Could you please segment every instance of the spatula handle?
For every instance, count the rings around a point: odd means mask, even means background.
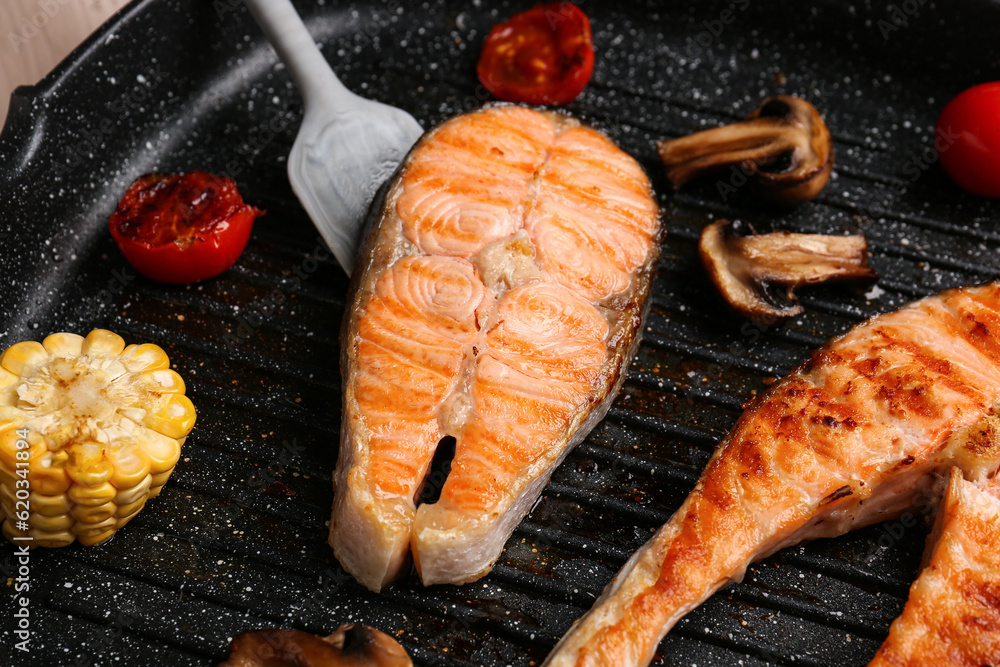
[[[355,96],[339,80],[330,67],[290,0],[243,0],[284,63],[301,94],[307,109],[322,104],[329,111],[335,112],[352,108]]]

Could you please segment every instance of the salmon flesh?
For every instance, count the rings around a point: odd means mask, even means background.
[[[965,480],[959,468],[954,468],[925,551],[923,571],[910,590],[909,598],[901,615],[892,625],[889,635],[869,667],[981,667],[985,665],[1000,665],[1000,549],[1000,476],[978,484]]]
[[[535,502],[557,464],[602,419],[621,384],[625,368],[638,345],[660,236],[659,212],[648,180],[638,163],[600,133],[562,114],[503,104],[453,118],[424,135],[373,207],[368,235],[353,280],[342,337],[343,423],[329,541],[344,569],[375,592],[409,571],[411,556],[423,584],[472,582],[489,572],[509,535]],[[444,437],[456,439],[449,472],[428,476],[432,460]],[[435,500],[427,489],[440,489]]]
[[[679,619],[729,582],[741,580],[749,563],[804,540],[835,536],[860,527],[891,519],[939,494],[933,486],[955,466],[970,480],[985,480],[1000,467],[1000,418],[995,414],[1000,395],[1000,282],[946,291],[867,321],[821,347],[812,357],[756,399],[717,448],[695,488],[672,518],[625,564],[590,611],[572,627],[545,662],[551,667],[584,666],[623,667],[648,664],[663,637]]]

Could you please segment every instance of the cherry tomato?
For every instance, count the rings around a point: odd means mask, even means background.
[[[580,94],[591,78],[594,64],[594,53],[589,19],[577,6],[569,2],[557,2],[548,4],[540,4],[493,27],[485,42],[477,69],[479,80],[496,97],[504,100],[534,104],[562,105],[571,102]]]
[[[956,183],[971,193],[986,197],[1000,197],[1000,80],[975,86],[966,90],[953,99],[942,112],[937,122],[936,145],[943,168]]]
[[[125,257],[138,272],[157,281],[178,284],[197,282],[223,273],[239,258],[248,240],[254,220],[265,212],[244,203],[232,179],[213,175],[202,171],[195,171],[182,175],[151,174],[140,177],[130,186],[110,219],[110,231]]]

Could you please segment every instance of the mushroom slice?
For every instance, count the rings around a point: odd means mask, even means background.
[[[743,315],[750,318],[787,318],[801,313],[803,309],[795,297],[794,290],[801,285],[832,281],[873,280],[878,276],[867,264],[867,239],[862,235],[840,236],[792,233],[783,231],[758,235],[750,224],[740,220],[720,220],[704,228],[699,241],[699,254],[713,282],[730,305]]]
[[[658,143],[658,151],[666,169],[668,179],[676,190],[703,173],[721,170],[731,166],[738,168],[746,178],[753,179],[762,195],[777,203],[794,204],[815,198],[829,180],[834,160],[832,142],[828,128],[816,109],[803,99],[792,96],[767,97],[745,121]]]
[[[336,632],[325,638],[299,631],[288,629],[268,629],[240,634],[231,642],[229,659],[218,667],[412,667],[412,662],[404,649],[388,635],[368,626],[348,623],[340,626]]]

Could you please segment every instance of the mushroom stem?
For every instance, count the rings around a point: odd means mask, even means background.
[[[836,280],[849,280],[875,277],[874,273],[867,265],[867,241],[863,235],[840,236],[813,234],[801,234],[782,231],[774,233],[733,239],[733,245],[748,262],[754,264],[759,274],[771,282],[791,287]]]
[[[804,311],[793,292],[802,285],[831,281],[870,280],[878,276],[867,264],[867,241],[863,235],[837,236],[783,232],[757,235],[749,224],[739,221],[720,220],[704,228],[699,243],[699,254],[713,282],[730,305],[744,316],[752,318],[784,318],[796,315]]]
[[[794,204],[814,198],[824,187],[832,171],[833,149],[829,131],[816,109],[806,101],[792,96],[777,96],[764,99],[761,104],[745,121],[658,143],[658,151],[666,169],[666,176],[676,190],[702,174],[737,165],[747,177],[752,177],[762,194],[779,203]]]
[[[744,163],[749,176],[760,166],[770,164],[781,155],[795,147],[795,143],[789,140],[786,122],[775,118],[759,118],[716,128],[673,140],[659,142],[658,152],[666,168],[666,176],[675,189],[679,189],[691,180],[706,172],[734,164]]]

